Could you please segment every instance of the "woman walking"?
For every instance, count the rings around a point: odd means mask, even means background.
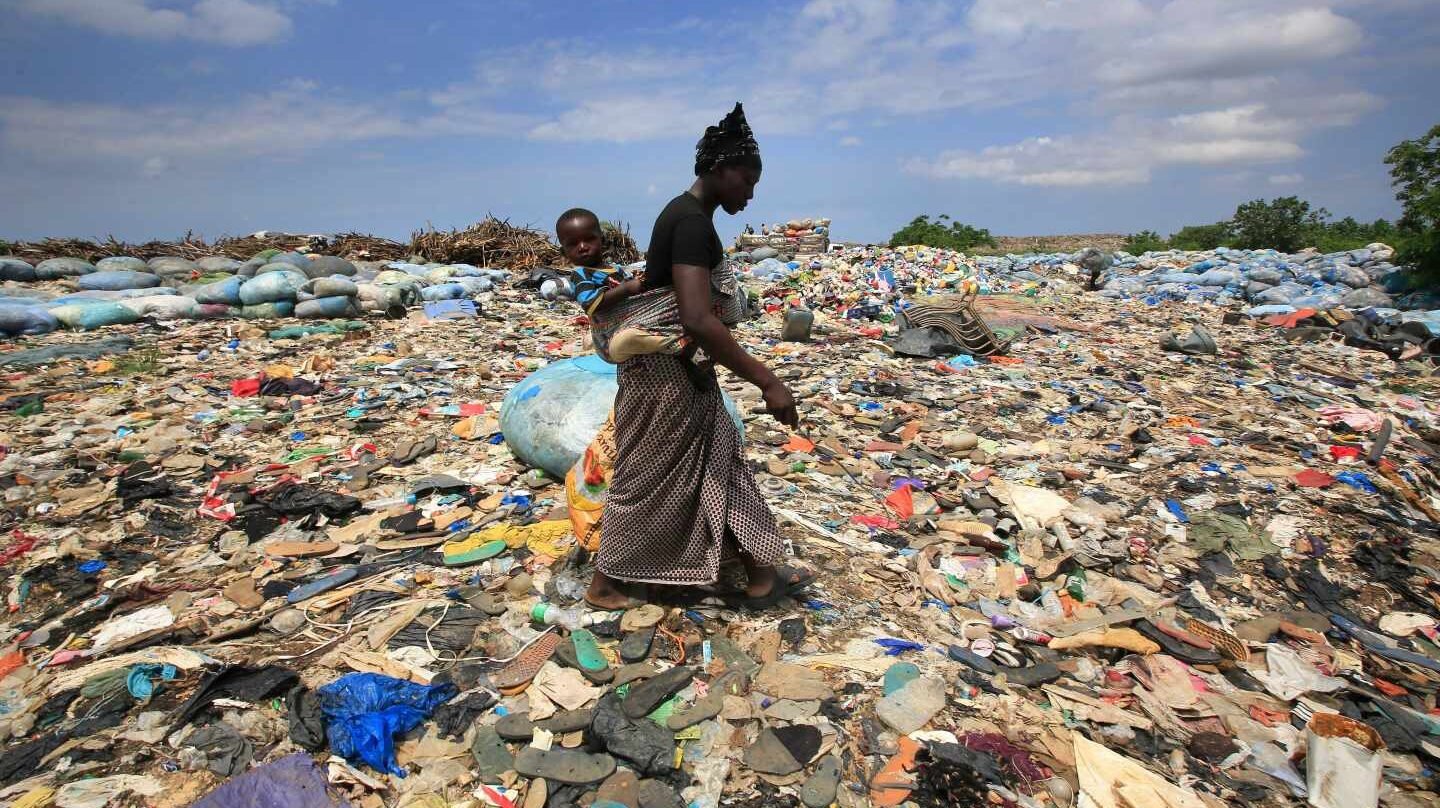
[[[717,207],[734,216],[746,207],[763,172],[758,148],[739,103],[718,125],[709,127],[696,147],[695,180],[690,189],[669,202],[656,221],[647,252],[643,291],[672,287],[690,346],[680,355],[645,354],[620,363],[615,413],[617,457],[605,504],[597,569],[585,598],[594,607],[612,609],[630,605],[635,588],[645,584],[702,585],[716,582],[723,549],[738,555],[747,572],[746,605],[759,609],[807,586],[814,576],[780,564],[785,553],[775,520],[744,461],[740,434],[724,408],[714,366],[721,364],[760,389],[768,412],[785,426],[797,426],[798,417],[792,392],[764,365],[740,346],[716,312],[717,300],[728,292],[741,294],[721,271],[723,247],[712,220]]]

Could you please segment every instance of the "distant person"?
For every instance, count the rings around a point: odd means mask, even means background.
[[[673,287],[685,331],[695,340],[694,353],[705,357],[693,373],[684,356],[644,355],[620,363],[614,409],[617,455],[606,500],[596,570],[585,597],[594,608],[613,609],[631,606],[646,584],[705,585],[717,582],[722,555],[737,555],[748,573],[744,593],[737,593],[749,608],[763,608],[810,585],[814,574],[780,565],[786,553],[776,523],[746,463],[740,434],[726,411],[713,365],[718,363],[760,388],[768,412],[785,426],[796,427],[798,415],[793,394],[767,367],[740,347],[716,310],[732,304],[739,291],[722,263],[723,247],[712,220],[717,207],[732,215],[744,210],[763,171],[758,147],[739,104],[716,126],[709,127],[697,145],[692,187],[669,202],[654,224],[642,287],[647,290]]]
[[[747,223],[744,229],[744,233],[747,235],[754,235],[754,231],[751,225]]]
[[[1080,267],[1088,273],[1087,284],[1087,290],[1096,291],[1099,287],[1102,275],[1113,263],[1113,258],[1109,253],[1105,253],[1094,247],[1086,247],[1080,252],[1078,260]]]

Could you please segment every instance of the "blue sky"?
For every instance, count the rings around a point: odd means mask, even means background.
[[[1440,121],[1440,18],[1433,0],[999,0],[951,3],[902,0],[811,0],[807,2],[387,2],[383,0],[0,0],[0,178],[0,236],[174,237],[190,229],[210,237],[265,229],[298,232],[362,231],[403,238],[418,226],[461,227],[489,213],[546,228],[563,209],[579,204],[630,223],[642,245],[662,204],[689,184],[695,139],[736,100],[744,101],[768,166],[750,210],[716,222],[726,237],[750,222],[830,216],[837,238],[879,241],[918,213],[944,213],[1002,234],[1162,231],[1223,218],[1245,199],[1297,194],[1338,214],[1370,219],[1398,213],[1382,160],[1386,148]]]

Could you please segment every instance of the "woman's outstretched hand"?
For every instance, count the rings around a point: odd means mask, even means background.
[[[799,419],[795,400],[789,388],[781,381],[776,379],[762,388],[762,394],[766,406],[764,410],[783,425],[793,428],[798,427]]]

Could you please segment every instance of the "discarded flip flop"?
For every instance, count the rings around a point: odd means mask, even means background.
[[[1160,645],[1166,654],[1191,664],[1215,664],[1220,662],[1222,658],[1216,651],[1199,648],[1184,642],[1163,631],[1148,620],[1137,620],[1132,627],[1146,638]]]
[[[606,754],[593,754],[577,751],[558,749],[544,750],[531,746],[522,750],[515,758],[515,771],[526,777],[537,777],[566,784],[585,785],[600,782],[614,774],[617,768],[616,759]]]
[[[914,777],[910,774],[916,766],[916,757],[920,748],[918,743],[906,736],[899,736],[898,741],[899,750],[871,780],[870,802],[879,808],[892,808],[901,804],[908,798],[915,785]]]
[[[603,782],[596,794],[596,800],[592,803],[591,808],[605,808],[609,805],[613,808],[635,808],[639,803],[639,780],[634,772],[627,770],[619,770]]]
[[[585,629],[576,629],[571,632],[569,638],[575,650],[577,660],[583,670],[593,672],[608,671],[609,666],[608,661],[600,649],[593,633]]]
[[[627,663],[640,662],[649,656],[654,637],[656,633],[656,627],[652,625],[646,628],[638,629],[627,634],[623,639],[619,648],[619,653],[621,660]]]
[[[566,638],[561,640],[556,649],[555,659],[563,666],[575,669],[581,673],[584,678],[594,684],[607,684],[614,680],[614,671],[608,667],[598,670],[588,669],[580,663],[579,655],[571,638]]]
[[[705,696],[697,700],[689,707],[672,713],[666,720],[666,727],[677,732],[717,716],[723,708],[726,695],[738,695],[744,690],[745,674],[736,670],[730,670],[713,679]]]
[[[496,673],[492,680],[497,689],[504,695],[514,695],[524,690],[534,678],[541,668],[554,654],[560,642],[559,634],[552,632],[541,637],[523,651],[505,667]]]
[[[686,808],[687,803],[668,785],[661,781],[653,779],[644,779],[639,782],[639,804],[645,808]]]
[[[831,755],[824,758],[809,779],[803,785],[800,797],[805,808],[827,808],[835,802],[840,780],[840,770],[839,761]]]
[[[1027,667],[997,666],[997,674],[1005,676],[1007,683],[1032,688],[1057,681],[1062,675],[1062,671],[1052,663],[1044,660]]]
[[[433,436],[427,436],[419,441],[412,439],[404,439],[399,442],[389,461],[390,465],[402,466],[410,464],[423,457],[435,452],[438,447],[438,440]]]
[[[279,541],[264,545],[264,551],[266,555],[279,557],[304,558],[328,555],[334,552],[341,546],[337,543],[332,541],[303,542],[299,541]]]
[[[444,562],[447,566],[460,566],[477,563],[493,558],[505,552],[508,548],[504,540],[497,539],[483,542],[476,538],[468,538],[461,541],[448,543],[442,547],[442,551]]]
[[[948,658],[966,665],[984,674],[993,675],[998,671],[995,663],[965,648],[955,645],[950,645],[948,649]]]
[[[587,709],[569,711],[560,711],[549,718],[538,721],[531,721],[526,713],[511,713],[504,716],[494,725],[501,738],[510,741],[531,741],[534,730],[539,729],[557,734],[564,734],[584,730],[589,726],[593,717],[593,710]]]
[[[359,570],[355,567],[346,567],[326,576],[298,586],[291,590],[287,596],[287,603],[295,604],[316,596],[354,580],[358,575]]]
[[[625,715],[633,719],[639,719],[647,716],[662,704],[689,685],[694,675],[694,670],[680,665],[667,671],[633,686],[622,704]]]

